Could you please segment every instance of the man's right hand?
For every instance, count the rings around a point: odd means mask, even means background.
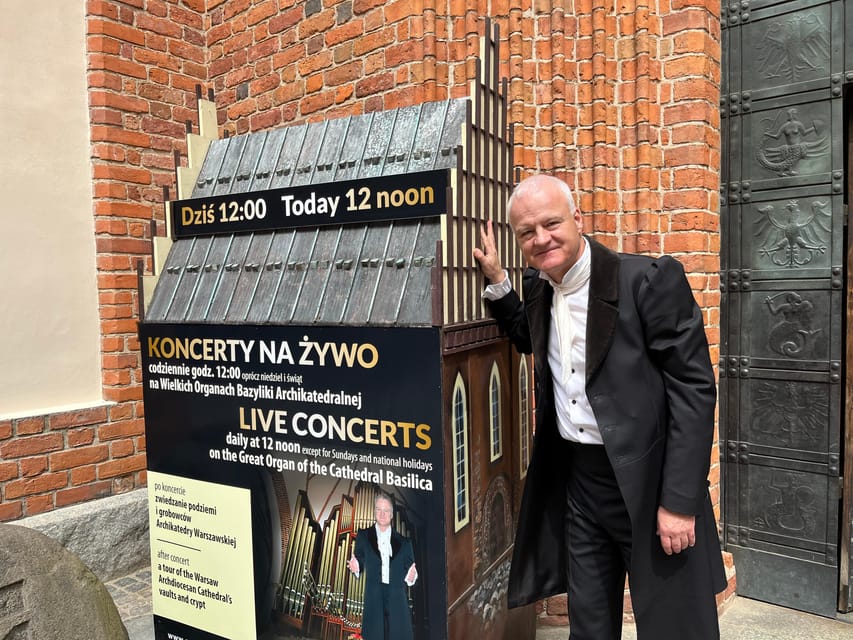
[[[477,260],[484,275],[488,279],[491,284],[497,284],[501,282],[505,279],[504,271],[497,254],[495,239],[493,230],[492,221],[488,220],[482,224],[480,232],[481,233],[482,249],[478,248],[474,248],[473,253],[474,258]]]
[[[360,569],[359,562],[353,554],[349,560],[348,559],[347,566],[351,572],[357,575],[360,573]]]

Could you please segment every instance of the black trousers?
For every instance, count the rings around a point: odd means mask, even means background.
[[[566,443],[570,458],[567,493],[566,531],[570,640],[621,640],[625,579],[631,556],[631,521],[603,446]]]
[[[632,545],[631,521],[603,446],[567,444],[570,470],[567,479],[566,543],[567,547],[568,597],[570,632],[569,640],[621,640],[625,580],[631,563]],[[697,591],[688,581],[683,581],[683,588],[679,593],[682,598],[681,607],[675,607],[665,600],[657,601],[640,616],[635,616],[638,640],[703,640],[720,638],[714,592]],[[680,583],[678,569],[674,569],[671,579]],[[680,558],[668,556],[678,566]],[[650,553],[663,554],[656,546]]]

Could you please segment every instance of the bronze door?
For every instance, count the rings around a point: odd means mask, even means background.
[[[723,4],[723,98],[721,102],[723,149],[721,201],[721,287],[720,436],[723,471],[722,519],[725,548],[734,554],[739,594],[833,617],[839,604],[839,565],[850,554],[849,542],[839,550],[845,345],[845,184],[844,49],[844,1],[799,0],[794,1],[748,0]]]

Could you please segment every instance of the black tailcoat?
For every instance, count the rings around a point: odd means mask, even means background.
[[[361,573],[365,580],[364,605],[361,634],[364,640],[381,640],[385,637],[381,569],[382,565],[375,525],[358,531],[355,542],[354,554],[359,563]],[[404,580],[414,560],[414,556],[411,541],[393,529],[391,536],[392,555],[389,562],[388,607],[388,633],[390,640],[409,640],[413,638],[412,616],[408,602],[408,586]]]
[[[638,621],[663,598],[671,607],[693,607],[688,600],[698,594],[710,596],[724,589],[726,582],[707,480],[714,429],[716,389],[702,317],[680,263],[671,257],[656,258],[616,253],[590,239],[591,263],[586,342],[586,390],[632,523],[632,552],[629,570],[633,608]],[[553,288],[530,268],[524,276],[524,304],[514,291],[491,305],[499,322],[521,352],[534,354],[536,389],[536,435],[522,500],[509,583],[508,601],[511,608],[567,591],[564,533],[566,464],[556,423],[552,379],[547,357]],[[659,504],[674,512],[696,515],[696,546],[679,554],[665,556],[656,533],[656,517]]]

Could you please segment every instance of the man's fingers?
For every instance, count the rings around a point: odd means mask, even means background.
[[[660,536],[660,540],[662,548],[667,555],[678,554],[695,545],[695,537],[691,536]]]
[[[482,244],[484,245],[484,249],[494,249],[495,245],[493,228],[491,220],[487,220],[481,225],[480,232]]]

